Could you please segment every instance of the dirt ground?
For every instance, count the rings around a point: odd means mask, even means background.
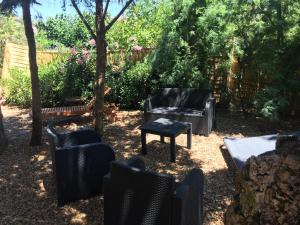
[[[13,107],[4,106],[3,109],[5,130],[10,143],[6,150],[0,149],[0,225],[11,224],[84,224],[88,225],[97,224],[103,224],[103,198],[99,196],[88,200],[83,200],[58,208],[56,202],[56,194],[52,176],[52,167],[48,141],[44,131],[43,146],[32,148],[28,146],[31,128],[31,123],[27,110],[23,110]],[[159,142],[159,136],[147,134],[148,154],[144,158],[147,168],[155,172],[173,174],[179,182],[189,170],[195,167],[202,169],[205,175],[204,211],[205,217],[204,225],[223,224],[223,218],[226,207],[230,204],[234,190],[232,175],[229,171],[220,148],[223,143],[223,137],[228,136],[242,137],[247,136],[254,136],[299,129],[300,121],[289,121],[278,124],[269,124],[259,119],[252,117],[244,119],[239,113],[217,112],[217,129],[207,137],[195,135],[192,138],[192,150],[186,149],[186,135],[180,135],[176,140],[178,148],[176,163],[169,162],[170,154],[168,141],[163,144]],[[135,155],[141,155],[140,131],[139,126],[143,123],[141,111],[121,111],[117,113],[121,120],[112,124],[107,123],[105,129],[104,142],[108,143],[115,149],[117,159],[125,159]],[[70,120],[55,127],[61,132],[83,128],[91,127],[91,122],[81,120],[75,122]]]

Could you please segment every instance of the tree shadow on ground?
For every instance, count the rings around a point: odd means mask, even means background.
[[[0,206],[0,224],[69,224],[74,218],[74,212],[59,209],[56,205],[56,199],[54,189],[54,185],[49,185],[49,189],[45,189],[45,183],[52,183],[52,173],[51,162],[46,145],[41,146],[33,151],[28,145],[31,133],[30,119],[27,112],[22,111],[12,112],[7,107],[4,111],[4,127],[9,140],[9,144],[6,150],[0,155],[0,193],[1,197]]]
[[[300,124],[300,119],[287,119],[275,122],[270,122],[269,120],[251,115],[244,117],[242,113],[238,112],[221,111],[217,113],[217,127],[215,130],[216,134],[229,136],[234,135],[238,135],[240,134],[246,137],[251,136],[258,136],[266,134],[270,134],[288,132],[294,131],[298,128],[299,130]]]
[[[228,173],[228,169],[222,169],[207,173],[205,176],[204,203],[204,213],[205,211],[204,220],[204,224],[220,224],[219,217],[223,221],[224,214],[227,208],[232,200],[235,189],[232,173]]]
[[[238,114],[217,114],[217,129],[208,137],[193,135],[193,143],[191,151],[186,148],[186,135],[180,135],[176,140],[177,145],[176,163],[170,162],[170,146],[168,138],[165,143],[161,143],[158,135],[147,135],[147,141],[148,155],[141,155],[141,146],[139,126],[143,123],[142,113],[135,111],[125,113],[119,122],[111,123],[107,122],[105,126],[103,141],[115,148],[117,159],[127,159],[135,155],[140,155],[145,161],[147,169],[155,172],[171,174],[179,181],[194,167],[203,169],[205,176],[204,200],[205,218],[205,224],[222,224],[222,218],[225,210],[231,199],[234,189],[232,174],[228,172],[225,162],[218,161],[223,157],[220,148],[223,137],[232,135],[255,136],[266,133],[274,133],[275,130],[262,130],[259,125],[263,122],[253,117],[245,119]],[[9,148],[0,156],[0,193],[3,198],[0,204],[0,224],[103,224],[103,200],[100,195],[93,198],[72,203],[60,208],[57,207],[55,186],[52,174],[52,162],[47,138],[43,130],[43,145],[32,152],[28,145],[31,127],[30,118],[22,112],[9,115],[5,114],[5,125],[8,129],[8,135],[10,142]],[[93,128],[90,120],[72,121],[58,122],[56,128],[60,131],[69,131],[88,127]],[[286,125],[281,130],[290,128]],[[291,131],[296,123],[290,126]]]

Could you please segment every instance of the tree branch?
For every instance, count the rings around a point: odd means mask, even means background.
[[[114,17],[106,27],[105,32],[109,31],[109,30],[119,18],[129,6],[134,0],[128,0],[125,5],[122,9],[117,15],[117,16]]]
[[[96,41],[96,36],[93,30],[89,24],[85,19],[78,6],[75,1],[76,0],[71,0],[71,2],[77,13],[84,24],[85,26],[88,30],[93,39],[95,39]]]
[[[107,12],[110,1],[111,0],[107,0],[106,3],[105,10],[104,11],[103,18],[105,21],[105,19]]]

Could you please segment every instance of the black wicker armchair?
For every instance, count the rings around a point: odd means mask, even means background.
[[[165,118],[192,123],[192,130],[193,134],[199,134],[203,135],[208,136],[212,129],[216,127],[215,110],[215,100],[212,96],[211,90],[207,89],[183,88],[163,88],[160,93],[146,100],[144,106],[144,113],[146,122],[151,122],[157,119],[161,118]]]
[[[94,196],[98,194],[102,193],[102,187],[103,177],[109,172],[110,164],[115,158],[113,149],[108,145],[101,143],[101,139],[96,132],[89,130],[81,130],[63,134],[59,134],[53,129],[52,125],[47,126],[47,131],[49,138],[52,158],[53,172],[56,185],[58,205],[61,206],[70,202]]]
[[[111,170],[109,174],[104,177],[104,224],[107,225],[198,225],[202,224],[203,208],[203,174],[201,170],[197,169],[192,170],[181,183],[175,183],[173,176],[154,173],[145,171],[145,166],[143,160],[138,157],[134,157],[126,162],[118,161],[111,162]]]

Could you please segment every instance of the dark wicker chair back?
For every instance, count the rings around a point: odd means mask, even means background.
[[[143,160],[138,157],[132,159],[128,163],[117,161],[112,162],[110,174],[104,178],[104,224],[107,225],[198,225],[202,223],[203,173],[199,170],[192,170],[183,183],[176,185],[173,176],[160,174],[144,171]]]
[[[106,211],[105,224],[115,225],[118,224],[129,224],[133,225],[142,224],[147,224],[166,225],[171,223],[171,217],[172,195],[174,188],[174,178],[167,175],[160,175],[148,172],[145,172],[135,168],[127,166],[117,162],[113,162],[111,166],[111,180],[108,193],[105,197],[105,207],[108,208],[115,209],[112,211]],[[108,216],[107,213],[112,213],[115,215]]]
[[[53,127],[53,125],[51,124],[49,124],[46,129],[48,136],[50,147],[51,156],[52,162],[52,166],[54,179],[56,179],[56,168],[55,163],[56,165],[55,159],[55,155],[56,147],[59,146],[60,146],[59,134],[57,134],[57,133]]]

